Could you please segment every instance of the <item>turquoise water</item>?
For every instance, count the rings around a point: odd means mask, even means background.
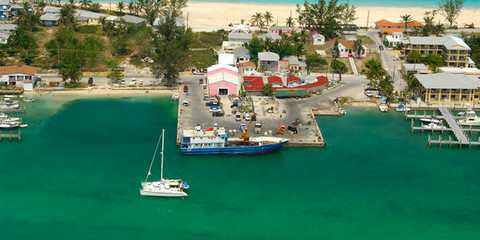
[[[438,6],[439,0],[424,0],[420,1],[412,0],[401,0],[403,1],[395,0],[350,0],[350,3],[356,6],[371,6],[408,7],[428,7],[437,8]],[[192,0],[192,2],[222,2],[245,3],[257,3],[280,4],[302,4],[305,2],[301,0],[245,0]],[[464,8],[480,8],[480,0],[464,0]],[[94,0],[94,2],[110,2],[110,0]],[[117,2],[120,0],[112,0],[112,2]],[[124,2],[130,2],[129,0],[125,0]],[[339,2],[347,2],[341,0]],[[315,1],[308,1],[311,2],[317,2]]]
[[[323,149],[286,148],[272,154],[253,156],[181,156],[175,143],[176,107],[167,97],[144,97],[109,99],[85,99],[70,101],[50,97],[40,99],[30,105],[25,119],[31,126],[23,132],[22,143],[4,141],[0,143],[0,239],[271,239],[480,239],[480,157],[480,149],[427,148],[427,134],[409,133],[409,123],[396,113],[380,114],[377,110],[349,109],[346,117],[323,117],[317,119],[329,146]],[[138,192],[140,181],[144,179],[161,128],[166,128],[166,176],[183,178],[191,184],[190,195],[187,199],[161,199],[141,197]]]

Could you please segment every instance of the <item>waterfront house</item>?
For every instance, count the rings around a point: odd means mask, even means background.
[[[238,69],[232,66],[220,64],[212,66],[207,69],[208,94],[211,96],[220,95],[238,95],[240,85],[240,81],[238,71]]]
[[[380,32],[382,32],[384,28],[385,29],[402,29],[403,32],[405,29],[405,23],[403,22],[393,22],[383,19],[376,22],[375,23],[375,28]],[[407,32],[410,31],[412,31],[417,28],[421,28],[425,25],[415,20],[414,20],[407,23]]]
[[[222,50],[229,53],[233,53],[233,50],[244,46],[244,42],[232,41],[223,41],[222,44]]]
[[[249,33],[250,31],[250,30],[248,25],[240,24],[236,24],[232,26],[231,32],[244,33]]]
[[[429,68],[426,65],[422,64],[403,64],[402,69],[402,70],[405,75],[424,74],[430,74],[431,72]]]
[[[184,27],[185,25],[185,19],[182,17],[176,17],[175,20],[175,25],[178,27]],[[159,25],[165,21],[165,17],[158,17],[154,19],[153,25],[155,28],[159,26]]]
[[[235,42],[239,42],[246,43],[251,41],[252,39],[252,34],[248,33],[242,33],[230,32],[228,35],[228,41]]]
[[[367,53],[367,49],[366,46],[362,45],[363,47],[363,51],[361,55],[359,56],[358,55],[354,48],[355,42],[353,41],[346,40],[344,41],[340,41],[338,45],[339,53],[339,57],[344,58],[349,57],[361,57],[359,58],[365,57]]]
[[[243,77],[243,82],[244,90],[247,92],[251,93],[255,93],[260,94],[258,93],[263,93],[263,88],[264,84],[263,79],[261,76],[247,76]]]
[[[313,45],[325,45],[325,36],[324,36],[321,34],[317,33],[313,35],[312,36]]]
[[[256,71],[256,67],[255,63],[254,63],[250,61],[246,61],[248,62],[240,63],[239,64],[239,68],[245,77],[246,76],[251,76],[258,75],[260,74]]]
[[[384,29],[383,37],[384,39],[385,46],[390,47],[395,47],[401,45],[404,39],[402,30],[400,29]]]
[[[437,73],[435,74],[419,74],[413,75],[417,78],[423,89],[423,99],[425,103],[430,104],[479,104],[480,88],[480,79],[476,76],[458,75],[447,73]]]
[[[306,69],[306,65],[304,62],[297,60],[299,59],[295,56],[286,56],[281,60],[284,62],[286,62],[287,68],[288,69],[284,69],[283,66],[284,66],[281,62],[280,66],[281,64],[280,70],[283,71],[287,70],[288,71],[296,72],[300,72]]]
[[[79,25],[100,25],[101,23],[100,19],[103,18],[107,17],[107,15],[94,12],[87,11],[81,10],[76,10],[74,17],[76,21]]]
[[[469,61],[468,59],[471,50],[469,46],[460,38],[448,35],[450,36],[436,37],[409,37],[402,42],[403,43],[402,54],[406,58],[410,52],[417,52],[425,56],[432,54],[440,55],[446,63],[446,67],[455,67],[453,68],[463,67],[463,68],[467,67]]]
[[[272,88],[276,88],[283,87],[283,81],[281,77],[277,76],[271,76],[267,78],[268,82],[268,83],[272,85]]]
[[[273,33],[269,32],[265,34],[259,36],[259,38],[265,41],[268,39],[272,40],[270,41],[275,41],[283,39],[282,38],[282,37]]]
[[[31,83],[34,79],[36,72],[36,68],[34,67],[29,66],[25,65],[13,65],[9,66],[1,66],[0,69],[0,84],[7,84],[11,85],[22,86],[24,82],[29,82]]]
[[[261,71],[265,71],[278,72],[279,70],[279,62],[280,58],[278,54],[271,52],[259,52],[258,55],[258,62],[257,66],[260,72]]]
[[[117,19],[117,22],[124,24],[130,25],[134,25],[139,26],[147,23],[148,22],[144,19],[136,16],[130,15],[125,15]]]
[[[8,20],[8,18],[10,14],[10,5],[9,0],[0,0],[0,21],[4,21]]]
[[[292,28],[288,26],[272,26],[271,28],[270,26],[269,32],[274,34],[280,36],[283,34],[288,35],[286,36],[291,36],[292,34]]]
[[[56,14],[45,14],[41,16],[40,17],[40,25],[44,26],[45,27],[58,26],[59,24],[60,19],[60,15]]]
[[[46,6],[44,9],[44,14],[55,14],[60,15],[60,11],[61,9],[60,7],[50,6]]]

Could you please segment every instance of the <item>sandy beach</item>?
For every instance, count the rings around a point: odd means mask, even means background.
[[[277,4],[243,3],[202,2],[188,2],[188,6],[183,12],[189,26],[196,31],[209,31],[221,29],[227,29],[230,23],[234,24],[240,23],[243,18],[248,24],[252,15],[257,12],[263,13],[269,11],[273,14],[275,23],[281,25],[285,25],[285,20],[290,14],[295,18],[297,17],[295,4]],[[368,26],[374,26],[374,22],[383,19],[387,19],[391,21],[400,21],[400,15],[409,14],[416,20],[422,21],[425,11],[430,11],[435,8],[407,7],[369,7],[363,6],[357,8],[357,19],[355,23],[360,26],[367,26],[367,17],[368,19]],[[474,23],[478,28],[480,25],[480,9],[463,9],[457,21],[460,27],[467,23]],[[435,18],[446,24],[443,16],[439,15]],[[103,8],[110,9],[109,3],[102,3]],[[113,9],[115,4],[111,4]]]

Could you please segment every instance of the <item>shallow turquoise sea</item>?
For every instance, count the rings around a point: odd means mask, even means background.
[[[381,114],[375,109],[349,109],[346,117],[321,117],[318,121],[328,145],[325,149],[286,148],[272,154],[252,156],[181,156],[175,143],[176,105],[166,97],[147,97],[67,100],[63,98],[42,97],[30,105],[24,120],[31,126],[24,130],[22,142],[0,141],[0,239],[265,239],[458,239],[480,239],[480,149],[468,149],[427,147],[427,133],[409,133],[409,122],[396,113]],[[166,128],[166,176],[184,178],[191,186],[188,199],[162,199],[141,197],[138,191],[147,171],[158,136],[162,128]]]

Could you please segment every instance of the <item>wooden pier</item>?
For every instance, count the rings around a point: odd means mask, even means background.
[[[21,131],[20,129],[16,132],[13,130],[4,131],[0,131],[0,141],[2,141],[2,139],[6,139],[11,140],[9,141],[16,140],[21,141]]]
[[[469,127],[471,128],[463,128],[457,124],[456,118],[457,119],[462,117],[453,116],[449,110],[445,107],[438,107],[438,111],[440,112],[440,115],[435,115],[435,110],[433,115],[429,115],[424,111],[422,115],[418,115],[416,111],[412,114],[405,113],[405,119],[412,119],[411,124],[411,129],[412,133],[415,130],[436,132],[452,132],[455,138],[454,141],[450,135],[448,139],[442,139],[442,135],[437,139],[432,139],[431,135],[429,135],[428,140],[429,147],[433,144],[438,144],[440,147],[444,144],[450,146],[456,145],[460,147],[465,146],[480,146],[480,136],[477,141],[473,141],[467,137],[466,132],[474,133],[475,132],[480,133],[480,129]],[[448,126],[444,126],[442,121],[441,129],[426,129],[423,124],[419,127],[414,127],[414,119],[426,118],[430,118],[433,117],[444,120]]]

